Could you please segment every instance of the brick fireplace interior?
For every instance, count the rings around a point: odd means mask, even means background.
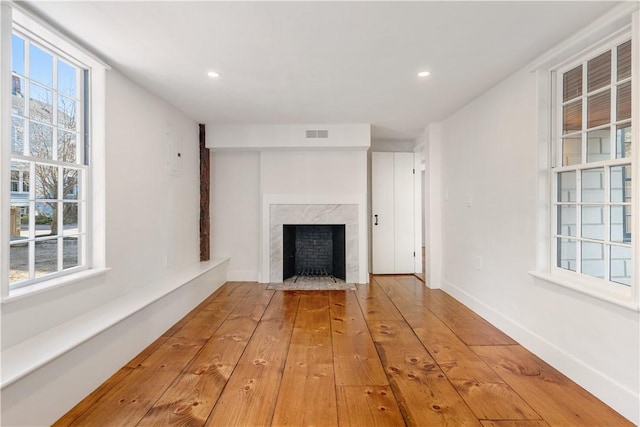
[[[296,276],[332,276],[339,279],[346,280],[345,225],[303,225],[297,224],[293,225],[283,224],[283,280]]]

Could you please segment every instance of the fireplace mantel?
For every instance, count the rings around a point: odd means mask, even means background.
[[[346,262],[346,282],[351,283],[367,283],[367,253],[366,212],[366,197],[355,195],[346,195],[264,194],[262,208],[262,230],[261,275],[260,282],[265,283],[271,282],[275,283],[282,282],[282,263],[283,251],[282,228],[284,224],[345,224]]]

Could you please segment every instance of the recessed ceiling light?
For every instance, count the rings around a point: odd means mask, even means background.
[[[430,75],[430,72],[428,71],[422,71],[418,73],[418,76],[421,77],[425,77]]]
[[[217,78],[221,76],[220,73],[219,73],[215,71],[210,71],[206,74],[210,77],[213,78]]]

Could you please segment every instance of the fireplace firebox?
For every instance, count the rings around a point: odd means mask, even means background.
[[[346,280],[345,224],[327,225],[303,225],[297,224],[293,225],[283,224],[283,280],[293,277],[323,276]]]

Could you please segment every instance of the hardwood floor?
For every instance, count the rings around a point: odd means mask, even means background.
[[[415,276],[373,276],[370,284],[359,286],[358,291],[273,291],[255,283],[227,283],[56,422],[55,426],[131,426],[135,425],[226,426],[300,425],[383,426],[476,426],[491,427],[588,426],[632,426],[624,418],[442,291],[431,291]]]

